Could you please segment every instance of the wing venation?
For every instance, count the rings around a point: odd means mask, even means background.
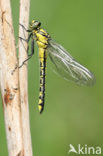
[[[47,49],[48,54],[52,62],[54,63],[59,74],[63,76],[66,80],[70,80],[74,81],[79,84],[88,85],[93,85],[95,81],[94,75],[86,68],[79,64],[65,49],[60,45],[51,39],[47,42],[49,42]]]

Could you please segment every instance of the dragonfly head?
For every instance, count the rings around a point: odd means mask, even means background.
[[[40,28],[41,24],[39,21],[33,20],[32,19],[32,23],[31,21],[29,28],[30,27],[31,30],[34,30]]]

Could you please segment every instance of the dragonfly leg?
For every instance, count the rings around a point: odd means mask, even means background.
[[[22,43],[23,46],[25,50],[25,52],[26,50],[28,54],[29,46],[28,44],[27,46],[27,50],[25,47],[23,43],[24,40],[25,42],[29,43],[31,36],[32,38],[32,33],[30,33],[27,39],[20,37],[19,38]]]
[[[32,31],[30,30],[25,28],[25,26],[19,23],[19,24],[25,31],[30,32]]]
[[[23,62],[19,67],[20,69],[25,63],[26,62],[33,56],[34,52],[34,39],[32,37],[31,48],[31,54],[28,54],[28,58],[25,60]],[[27,50],[27,52],[28,52],[28,51]]]
[[[32,33],[30,33],[27,39],[25,39],[21,37],[19,37],[20,41],[21,41],[23,46],[24,46],[25,50],[26,51],[27,51],[27,55],[29,50],[29,45],[27,43],[27,49],[25,47],[23,43],[23,41],[24,41],[28,43],[29,42],[31,37],[32,37]],[[11,73],[13,76],[13,74],[17,68],[21,68],[24,64],[29,58],[25,60],[24,60],[22,64],[23,65],[18,66],[17,64],[16,66]],[[28,56],[29,56],[29,55],[28,54]]]

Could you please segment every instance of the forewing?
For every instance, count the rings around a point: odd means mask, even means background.
[[[63,76],[65,79],[74,81],[79,84],[88,85],[93,85],[95,81],[94,75],[86,68],[79,64],[65,49],[60,45],[51,39],[47,42],[49,43],[47,49],[48,54],[52,62],[54,63],[59,74]]]

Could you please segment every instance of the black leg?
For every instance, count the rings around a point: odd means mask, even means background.
[[[19,67],[20,69],[24,64],[26,62],[33,56],[34,52],[34,39],[32,37],[31,48],[31,54],[28,54],[28,58],[25,60],[23,62]]]
[[[30,30],[25,28],[24,25],[23,25],[19,23],[19,24],[25,31],[30,32],[32,31]]]
[[[25,26],[19,23],[19,24],[22,28],[23,30],[24,38],[26,38],[24,30],[27,32],[31,32],[31,30],[26,29]]]
[[[27,50],[25,47],[22,41],[24,41],[28,43],[29,42],[31,37],[32,37],[32,33],[30,33],[27,39],[25,39],[21,37],[19,37],[20,41],[21,41],[23,46],[25,50],[25,52],[26,50],[28,54],[29,46],[28,44],[27,46]]]
[[[25,49],[26,52],[27,50],[28,57],[27,59],[23,61],[22,65],[21,65],[18,67],[18,64],[13,71],[11,73],[13,76],[13,72],[14,73],[16,69],[22,67],[25,62],[31,58],[34,53],[34,42],[33,37],[32,40],[32,45],[30,46],[32,46],[31,50],[32,50],[30,55],[30,57],[28,53],[29,49],[29,44],[28,46],[27,44],[27,49],[25,47],[22,41],[23,41],[27,42],[28,45],[28,42],[29,42],[31,37],[32,37],[32,33],[31,30],[28,30],[24,27],[25,26],[19,23],[19,24],[23,29],[23,33],[24,31],[24,30],[28,32],[31,32],[29,35],[27,39],[21,38],[23,37],[19,37],[19,38],[23,45]],[[25,34],[24,32],[24,36],[25,38]]]
[[[19,38],[19,39],[24,41],[28,43],[32,35],[32,33],[30,33],[27,39],[20,37]]]

